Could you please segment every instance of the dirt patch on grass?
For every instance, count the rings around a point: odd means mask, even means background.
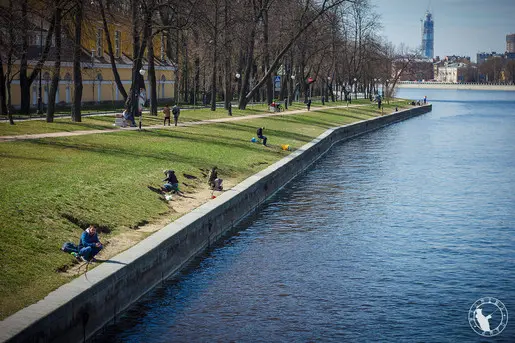
[[[212,199],[212,193],[207,184],[201,184],[192,192],[186,193],[182,196],[174,194],[172,196],[172,200],[166,201],[163,195],[163,200],[168,203],[169,211],[150,222],[142,223],[143,225],[123,230],[121,233],[107,237],[103,237],[99,234],[99,238],[104,245],[104,248],[96,257],[98,261],[89,263],[88,270],[126,250],[150,235],[164,227],[170,223]],[[82,274],[86,271],[85,262],[81,262],[59,267],[57,270],[65,275],[74,276]],[[224,180],[224,186],[225,190],[232,188],[235,184],[235,180]],[[215,197],[224,192],[214,192]]]

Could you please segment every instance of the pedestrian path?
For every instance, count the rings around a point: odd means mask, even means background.
[[[126,128],[121,128],[97,130],[85,130],[66,132],[60,132],[36,134],[0,136],[0,142],[18,141],[45,138],[66,137],[97,134],[125,131],[136,131],[140,129],[137,127],[124,127]],[[307,113],[309,112],[305,109],[283,112],[259,114],[235,117],[229,117],[189,122],[179,123],[178,127],[197,125],[202,125],[214,123],[238,121],[277,116],[293,115],[298,114]],[[359,104],[357,105],[345,105],[335,106],[313,107],[311,108],[311,112],[330,109],[367,106],[363,104]],[[168,129],[175,126],[152,125],[143,127],[142,130],[161,129]]]

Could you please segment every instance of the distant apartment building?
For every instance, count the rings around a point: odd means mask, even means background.
[[[484,52],[479,52],[481,53],[477,53],[477,58],[476,60],[478,65],[482,64],[483,63],[490,58],[494,57],[498,57],[503,58],[504,56],[504,54],[500,54],[495,52],[488,53]]]
[[[514,54],[515,52],[515,34],[509,34],[507,35],[506,36],[506,53],[509,53]]]
[[[433,59],[434,55],[434,24],[432,14],[428,11],[426,14],[422,24],[422,55],[427,58]]]

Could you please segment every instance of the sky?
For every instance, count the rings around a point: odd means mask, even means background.
[[[504,53],[506,49],[506,34],[515,33],[515,0],[370,0],[375,7],[375,11],[381,16],[382,27],[382,36],[397,46],[402,43],[411,48],[418,48],[421,44],[421,20],[429,8],[433,15],[434,27],[434,54],[441,57],[451,55],[470,56],[472,60],[476,62],[476,53],[481,52],[491,52]]]

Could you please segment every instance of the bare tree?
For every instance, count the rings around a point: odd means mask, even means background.
[[[81,54],[82,46],[81,48],[82,34],[82,26],[84,15],[84,5],[83,0],[75,0],[74,19],[74,33],[73,56],[73,69],[74,91],[72,110],[72,121],[77,122],[81,122],[81,109],[83,85],[82,81],[81,62]]]

